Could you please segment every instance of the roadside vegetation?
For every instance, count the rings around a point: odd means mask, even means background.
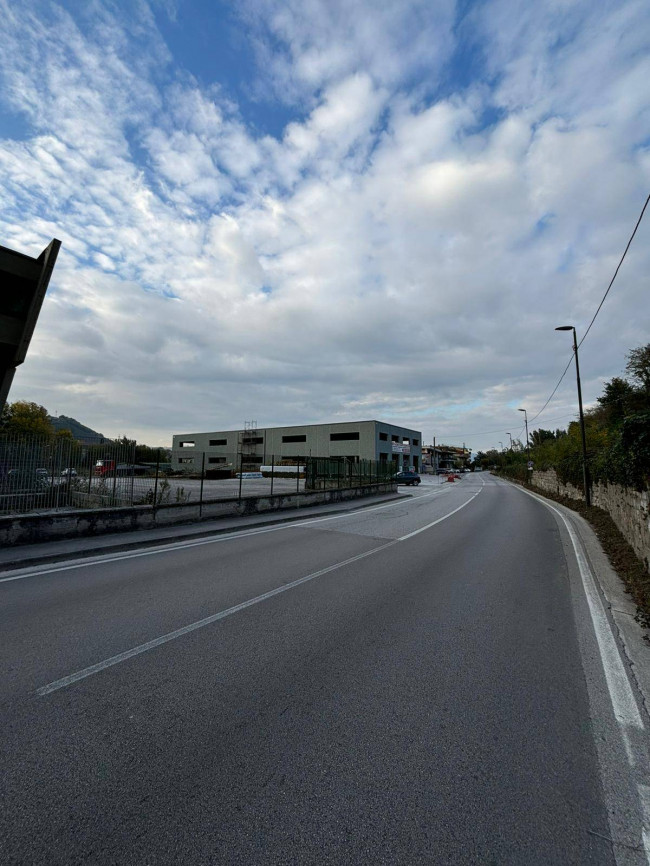
[[[88,461],[88,456],[102,458],[108,446],[122,449],[124,454],[128,454],[134,463],[149,463],[154,464],[159,460],[163,462],[170,460],[171,449],[153,447],[141,444],[125,436],[112,440],[99,436],[96,445],[87,439],[77,440],[70,429],[56,429],[46,408],[34,402],[17,401],[5,405],[0,415],[0,435],[30,438],[43,438],[56,442],[70,442],[70,460],[79,462],[83,459]]]
[[[615,377],[606,383],[595,407],[585,410],[585,425],[589,474],[592,482],[615,483],[638,490],[647,490],[650,486],[650,344],[631,351],[627,357],[626,378]],[[530,457],[536,470],[554,469],[562,482],[582,488],[582,450],[579,421],[572,421],[566,430],[533,429],[529,438]],[[512,450],[479,452],[475,459],[481,468],[493,469],[525,483],[527,479],[527,464],[528,456],[525,444],[515,439]]]

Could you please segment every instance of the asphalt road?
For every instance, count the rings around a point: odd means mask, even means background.
[[[370,509],[171,545],[0,576],[2,774],[0,819],[2,863],[182,864],[525,864],[648,863],[641,824],[645,711],[619,695],[632,688],[606,651],[608,638],[595,628],[569,535],[554,512],[516,488],[485,475],[472,475],[455,484],[423,483],[411,496]]]

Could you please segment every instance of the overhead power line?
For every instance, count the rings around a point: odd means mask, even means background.
[[[459,434],[453,434],[453,439],[467,439],[482,435],[489,435],[495,433],[508,433],[507,427],[485,431],[474,432],[470,434],[465,433]],[[556,418],[547,419],[547,423],[554,421],[562,420],[569,417],[573,417],[576,413],[569,413],[571,414],[555,417]],[[512,438],[520,438],[521,432],[518,436]],[[525,427],[522,427],[522,433]]]
[[[530,424],[534,421],[541,415],[548,405],[557,391],[573,360],[573,354],[569,360],[561,376],[551,394],[540,411],[530,420]]]
[[[646,210],[647,206],[650,201],[650,194],[646,200],[636,224],[613,276],[605,293],[586,331],[578,345],[579,348],[586,338],[616,278],[620,268],[625,258]]]
[[[648,195],[635,226],[612,278],[584,335],[578,344],[578,348],[582,345],[590,331],[614,283],[644,215],[650,201],[650,195]],[[535,421],[544,411],[557,391],[573,360],[573,355],[572,355],[554,389],[542,408],[529,422]]]

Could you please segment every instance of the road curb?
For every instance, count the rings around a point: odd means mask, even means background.
[[[151,547],[190,540],[197,540],[223,534],[230,534],[251,529],[291,522],[302,516],[306,519],[316,516],[327,516],[348,511],[354,511],[409,497],[413,494],[398,494],[368,502],[350,501],[355,503],[353,508],[331,508],[312,514],[298,514],[294,511],[289,515],[272,519],[260,520],[233,527],[197,528],[197,522],[186,525],[196,527],[193,531],[184,531],[154,538],[125,539],[123,543],[109,544],[104,543],[108,536],[98,536],[96,546],[62,552],[53,552],[4,561],[0,561],[0,571],[11,571],[46,564],[86,558],[109,553],[119,553],[142,547]],[[72,539],[60,539],[60,542],[47,541],[48,544],[64,543]],[[87,537],[82,540],[87,543],[91,540]],[[16,552],[22,550],[18,545]],[[319,506],[309,506],[315,509]],[[228,519],[234,517],[228,514]]]

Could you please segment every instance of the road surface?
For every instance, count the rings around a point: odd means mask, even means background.
[[[599,598],[589,595],[589,563],[577,561],[571,534],[558,514],[521,490],[483,473],[450,485],[427,479],[402,500],[365,509],[118,554],[0,574],[2,774],[0,816],[2,863],[87,864],[579,864],[648,863],[649,835],[643,836],[643,810],[647,800],[647,716],[633,689]]]

